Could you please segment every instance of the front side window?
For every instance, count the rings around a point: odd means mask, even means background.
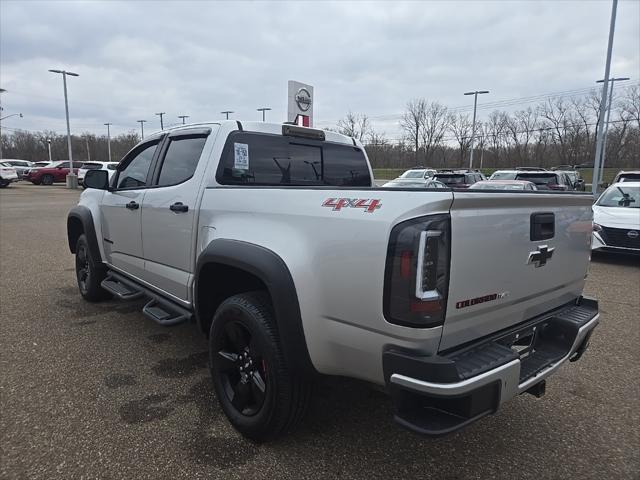
[[[68,162],[61,162],[60,164],[56,165],[56,168],[69,168],[70,163]]]
[[[136,188],[141,188],[146,186],[149,169],[158,144],[157,142],[142,147],[142,149],[137,151],[123,170],[119,174],[116,187],[119,189]]]
[[[162,164],[158,181],[158,186],[167,186],[179,184],[187,180],[192,177],[195,171],[207,137],[199,137],[177,137],[171,139]]]
[[[305,139],[294,137],[244,132],[234,132],[228,138],[223,153],[217,176],[218,181],[223,184],[314,186],[371,186],[371,179],[366,159],[362,150],[353,146]]]

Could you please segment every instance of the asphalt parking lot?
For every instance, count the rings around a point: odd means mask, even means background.
[[[165,329],[141,315],[139,303],[85,303],[77,293],[72,258],[66,243],[66,214],[79,195],[60,186],[40,187],[20,183],[0,191],[0,477],[13,479],[34,478],[173,478],[428,478],[447,479],[522,478],[637,479],[640,475],[640,347],[640,263],[634,259],[600,255],[593,260],[585,293],[599,298],[603,317],[588,351],[579,362],[564,366],[547,384],[547,395],[540,400],[523,394],[498,412],[462,431],[441,439],[425,439],[399,428],[392,420],[386,395],[361,383],[343,379],[321,379],[305,423],[298,432],[273,444],[256,445],[243,439],[228,425],[215,400],[207,369],[207,342],[191,324]]]

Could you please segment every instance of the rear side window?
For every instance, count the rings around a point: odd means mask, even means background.
[[[201,136],[196,137],[181,137],[171,138],[161,168],[157,186],[167,186],[179,184],[191,178],[195,171],[207,137]]]
[[[314,186],[371,186],[371,179],[365,156],[361,149],[353,146],[286,136],[241,132],[234,132],[228,137],[217,174],[218,181],[222,184]]]

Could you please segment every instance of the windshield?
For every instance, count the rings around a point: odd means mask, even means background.
[[[517,173],[513,172],[501,171],[497,171],[492,174],[490,178],[492,180],[510,180],[515,179]]]
[[[425,172],[423,171],[407,171],[401,175],[401,178],[423,178]]]
[[[12,167],[12,165],[6,162],[0,162],[0,165],[4,167]]]
[[[434,179],[443,183],[447,185],[458,184],[465,184],[465,175],[454,175],[448,174],[446,175],[438,174],[434,176]]]
[[[640,208],[640,187],[634,186],[614,186],[603,193],[597,203],[597,206],[608,207]]]

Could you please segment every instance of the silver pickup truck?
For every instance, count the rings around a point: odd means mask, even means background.
[[[316,375],[342,375],[385,386],[393,403],[396,421],[407,428],[428,435],[441,435],[455,430],[497,410],[502,403],[524,392],[543,395],[546,379],[565,362],[580,359],[598,322],[598,302],[582,296],[589,260],[592,225],[591,196],[575,193],[376,188],[364,148],[357,140],[334,133],[290,125],[228,121],[184,126],[159,132],[145,139],[124,157],[110,181],[104,170],[88,170],[79,203],[68,215],[68,242],[75,259],[80,294],[90,302],[114,296],[124,300],[147,298],[143,313],[157,323],[168,326],[191,320],[209,338],[211,374],[218,401],[231,423],[244,435],[260,442],[290,430],[303,416]]]

